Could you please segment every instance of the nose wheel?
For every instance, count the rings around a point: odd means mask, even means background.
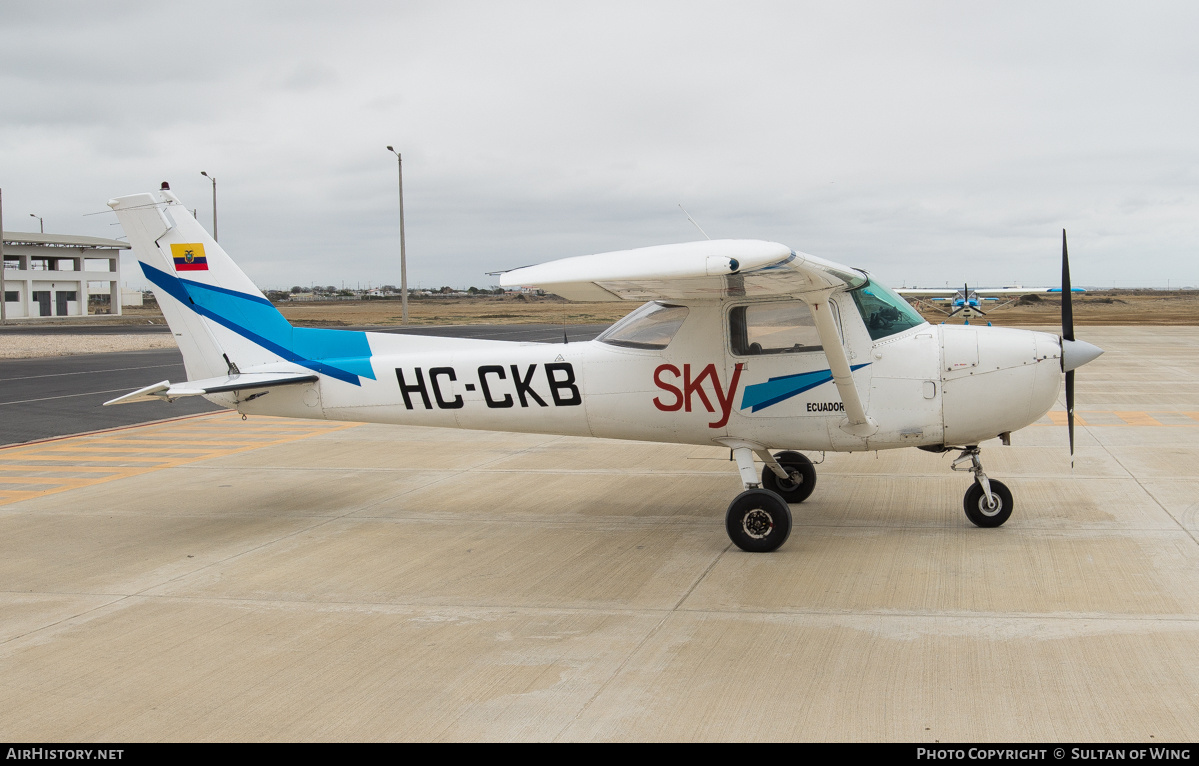
[[[965,493],[963,504],[964,510],[968,519],[977,526],[985,528],[992,528],[1000,526],[1006,522],[1014,509],[1013,498],[1009,489],[1001,482],[989,479],[983,470],[979,447],[973,446],[964,449],[959,457],[951,465],[952,470],[973,472],[975,481]]]
[[[977,526],[987,528],[1001,526],[1011,515],[1013,508],[1012,494],[1005,484],[995,480],[990,480],[991,498],[989,502],[981,486],[977,483],[970,486],[965,495],[963,503],[965,514],[970,521]]]

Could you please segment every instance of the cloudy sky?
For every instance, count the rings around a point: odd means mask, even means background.
[[[485,272],[575,255],[702,238],[678,207],[681,202],[712,238],[762,238],[871,271],[892,285],[1057,284],[1061,228],[1069,229],[1074,282],[1093,285],[1199,285],[1199,50],[1199,5],[1192,3],[1015,2],[551,3],[360,2],[55,3],[0,1],[0,178],[6,230],[37,230],[36,213],[50,232],[122,236],[104,204],[110,197],[154,189],[165,179],[206,226],[212,224],[211,188],[201,169],[218,178],[220,242],[261,286],[399,283],[396,160],[384,147],[393,143],[403,154],[410,285],[494,285]]]

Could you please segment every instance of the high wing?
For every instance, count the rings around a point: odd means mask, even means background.
[[[799,297],[809,305],[831,372],[845,408],[848,423],[841,428],[862,437],[876,432],[879,425],[868,416],[854,382],[852,370],[827,302],[831,293],[864,284],[868,278],[860,271],[795,251],[781,244],[754,240],[709,240],[574,257],[508,271],[501,275],[501,286],[540,287],[570,300],[599,301],[697,300],[727,298],[765,298],[789,295]]]
[[[578,301],[604,301],[693,300],[794,295],[837,289],[864,281],[864,276],[856,270],[806,254],[796,252],[782,244],[753,240],[713,240],[658,246],[567,258],[501,273],[500,284],[505,287],[536,287]]]
[[[997,296],[1021,296],[1031,294],[1053,293],[1060,292],[1060,288],[1036,287],[1006,287],[1004,288],[970,288],[970,292],[982,297]],[[961,293],[961,288],[891,288],[895,293],[905,296],[934,299],[939,297],[946,298],[952,298]],[[1071,292],[1084,292],[1083,288],[1074,288]]]

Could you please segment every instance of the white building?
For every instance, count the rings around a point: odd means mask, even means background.
[[[126,242],[93,237],[3,231],[4,303],[6,318],[51,317],[79,317],[88,315],[89,282],[93,287],[89,293],[108,294],[108,303],[95,313],[121,314],[122,301],[119,270],[120,251],[130,247]]]

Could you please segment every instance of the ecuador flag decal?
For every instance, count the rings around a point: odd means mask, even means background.
[[[199,243],[186,243],[182,244],[170,244],[175,272],[208,270],[208,267],[203,244]]]

